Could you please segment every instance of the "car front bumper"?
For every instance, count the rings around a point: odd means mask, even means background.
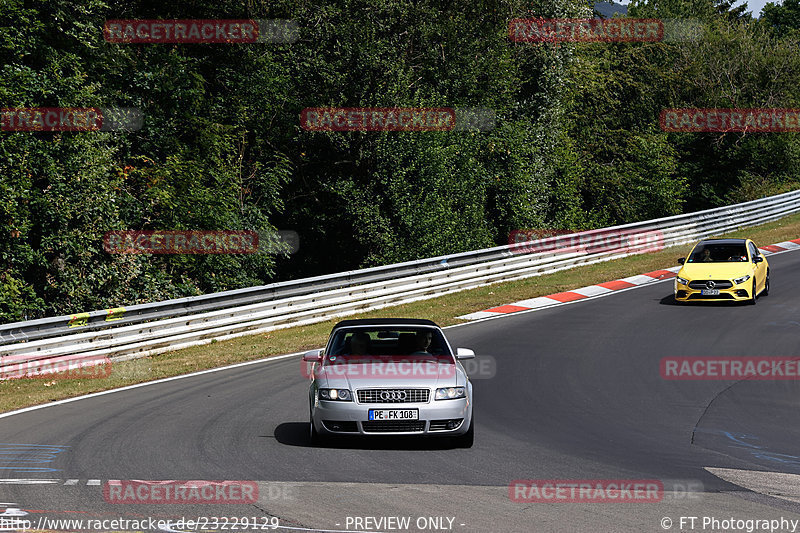
[[[731,288],[719,289],[719,295],[706,295],[702,294],[702,289],[694,289],[686,285],[681,284],[675,281],[674,292],[675,300],[683,302],[692,301],[744,301],[752,298],[752,282],[746,282],[738,285],[734,284]]]
[[[467,432],[472,418],[472,403],[466,398],[450,400],[431,400],[427,403],[366,403],[319,400],[312,412],[312,420],[318,433],[328,435],[409,435],[458,436]],[[369,421],[369,409],[417,409],[419,414],[418,420],[399,421]]]

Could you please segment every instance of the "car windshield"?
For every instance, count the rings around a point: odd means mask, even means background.
[[[747,262],[747,252],[744,244],[720,244],[710,243],[704,244],[700,243],[695,249],[688,260],[689,263],[701,263],[708,262],[712,263],[723,262]]]
[[[362,355],[392,355],[415,356],[438,355],[451,355],[441,331],[434,328],[416,328],[412,327],[396,328],[387,328],[347,328],[338,330],[334,335],[330,345],[329,355],[357,356]]]

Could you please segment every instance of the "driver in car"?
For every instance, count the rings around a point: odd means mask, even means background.
[[[424,355],[430,353],[428,350],[432,341],[432,332],[428,331],[421,331],[416,334],[416,346],[417,350],[411,354],[414,355]]]
[[[364,332],[355,332],[351,338],[351,355],[367,355],[370,342],[370,338],[368,334]]]

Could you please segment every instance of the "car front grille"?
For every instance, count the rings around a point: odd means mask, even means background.
[[[397,432],[423,432],[425,428],[425,421],[363,421],[362,425],[364,432],[376,433]]]
[[[357,391],[358,403],[426,403],[429,401],[430,389],[363,389]]]
[[[732,282],[729,280],[694,280],[689,283],[689,287],[696,290],[707,289],[706,283],[709,281],[713,281],[714,285],[713,289],[727,289],[733,286]]]

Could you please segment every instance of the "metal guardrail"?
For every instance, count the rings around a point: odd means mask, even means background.
[[[519,253],[524,243],[455,254],[250,288],[113,309],[0,325],[0,372],[9,365],[33,361],[65,361],[73,358],[106,357],[121,360],[147,356],[171,350],[297,325],[309,324],[345,315],[438,296],[497,282],[524,278],[635,254],[651,248],[647,243],[591,253],[585,248],[565,253],[558,251]],[[767,198],[719,208],[579,233],[658,232],[665,247],[687,243],[709,236],[774,220],[800,211],[800,190]]]

